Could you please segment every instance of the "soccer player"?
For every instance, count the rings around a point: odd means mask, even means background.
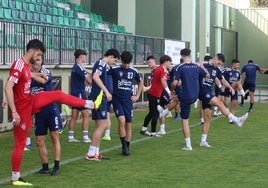
[[[243,116],[239,118],[233,115],[225,105],[213,94],[212,90],[215,83],[215,78],[219,79],[224,86],[228,88],[229,88],[230,92],[234,95],[234,90],[230,85],[224,78],[219,68],[217,68],[225,62],[225,58],[223,54],[219,53],[214,57],[214,58],[207,63],[203,64],[202,66],[206,69],[209,74],[209,78],[204,78],[201,80],[200,87],[199,98],[202,102],[202,106],[204,113],[204,123],[202,129],[202,133],[200,145],[202,147],[211,147],[207,142],[207,137],[210,125],[211,116],[211,112],[212,106],[217,106],[222,113],[222,114],[226,116],[240,127],[241,127],[248,116],[248,112]]]
[[[41,108],[50,104],[54,102],[58,102],[72,106],[84,107],[92,109],[94,108],[98,109],[101,103],[100,101],[101,95],[94,103],[93,101],[80,99],[66,94],[59,90],[57,91],[46,91],[38,93],[34,95],[30,94],[31,77],[34,78],[40,77],[47,80],[47,76],[42,73],[31,73],[30,68],[30,64],[34,64],[36,61],[40,61],[45,50],[45,46],[40,40],[36,39],[31,39],[28,43],[26,47],[26,51],[22,58],[20,58],[14,62],[11,66],[10,72],[4,88],[5,94],[7,101],[12,113],[13,122],[14,126],[13,130],[14,134],[14,145],[12,154],[11,159],[12,170],[11,185],[33,185],[27,182],[20,177],[20,170],[24,149],[26,144],[26,140],[28,133],[32,126],[32,114],[39,112]]]
[[[164,89],[165,90],[166,90],[169,95],[171,95],[170,89],[168,87],[167,82],[168,74],[168,70],[166,70],[170,67],[172,59],[168,56],[167,55],[163,55],[160,59],[160,66],[154,68],[152,73],[153,75],[151,85],[147,93],[148,98],[149,102],[149,111],[144,120],[144,123],[140,132],[140,134],[141,134],[154,137],[160,136],[156,133],[157,120],[159,116],[159,113],[157,109],[161,95]],[[148,132],[147,127],[151,120],[151,133]]]
[[[204,112],[202,106],[202,102],[198,100],[200,104],[199,112],[200,120],[200,124],[203,125],[204,123]],[[212,58],[212,57],[208,55],[204,57],[204,62],[202,63],[209,63],[209,62]],[[216,94],[216,89],[219,89],[217,88],[219,87],[215,88],[215,92]]]
[[[149,68],[151,68],[151,74],[148,78],[148,79],[150,83],[150,85],[146,87],[144,85],[143,90],[145,92],[146,92],[150,89],[151,85],[151,83],[153,76],[153,70],[157,67],[159,66],[157,65],[156,64],[156,60],[154,56],[150,55],[147,58],[147,63]],[[159,117],[160,129],[158,132],[159,136],[160,135],[166,134],[165,127],[165,118],[163,117]],[[151,136],[151,134],[147,129],[144,133],[144,131],[139,132],[143,135],[150,136]],[[165,89],[162,93],[160,98],[161,98],[163,93],[164,93]]]
[[[180,54],[184,63],[182,65],[178,66],[174,73],[174,79],[172,83],[172,91],[177,85],[181,85],[181,91],[179,95],[178,96],[180,102],[181,114],[182,122],[182,126],[184,137],[186,143],[186,147],[181,148],[184,150],[192,150],[190,135],[189,120],[191,104],[192,104],[197,100],[199,91],[199,81],[200,77],[204,77],[209,75],[202,68],[196,64],[191,62],[191,50],[186,48],[181,50]]]
[[[244,91],[247,91],[245,95],[245,97],[241,96],[241,101],[240,106],[243,106],[244,104],[244,99],[247,100],[249,94],[250,98],[250,106],[248,110],[248,112],[252,112],[254,101],[254,94],[256,86],[256,72],[258,71],[261,73],[263,73],[263,69],[258,65],[253,63],[253,60],[249,60],[247,65],[243,66],[242,71],[241,69],[242,76],[244,72],[245,73],[245,77],[244,81],[243,86]]]
[[[55,102],[51,104],[42,108],[40,112],[35,114],[35,122],[34,120],[35,128],[36,142],[40,158],[42,163],[42,168],[35,174],[45,174],[50,173],[52,175],[59,175],[59,165],[60,161],[61,147],[59,137],[59,132],[62,128],[62,123],[60,113]],[[31,71],[36,72],[43,73],[47,75],[47,79],[43,79],[40,77],[36,80],[33,79],[31,82],[31,94],[35,95],[34,94],[45,91],[52,91],[53,89],[52,79],[52,75],[50,71],[42,66],[42,61],[37,61],[33,64],[31,64]],[[53,171],[49,172],[48,157],[48,153],[45,142],[45,137],[47,134],[47,129],[49,129],[52,142],[54,162]]]
[[[107,114],[107,101],[111,101],[112,100],[112,96],[110,92],[108,90],[106,86],[107,84],[107,66],[110,66],[115,64],[116,62],[120,57],[118,50],[114,49],[108,49],[105,54],[103,58],[98,60],[94,65],[93,70],[93,76],[92,89],[89,98],[93,100],[96,99],[100,92],[105,94],[105,98],[103,98],[102,104],[98,110],[92,110],[92,119],[96,121],[95,122],[96,127],[95,128],[91,139],[91,143],[85,157],[88,160],[98,161],[102,159],[104,157],[99,153],[100,147],[101,137],[103,133],[108,127],[109,121],[108,123]]]
[[[226,107],[228,106],[229,102],[229,98],[231,98],[231,113],[234,114],[235,114],[237,105],[238,95],[238,89],[243,97],[245,94],[241,84],[241,74],[239,70],[240,63],[239,60],[235,59],[233,59],[231,64],[231,68],[225,70],[225,71],[223,74],[224,77],[232,87],[234,89],[235,93],[234,95],[231,95],[230,90],[227,88],[225,88],[224,96],[224,103]],[[229,122],[231,124],[234,122],[230,119]]]
[[[103,138],[102,136],[102,140],[109,141],[111,141],[110,130],[111,132],[111,120],[110,116],[112,101],[107,101],[107,115],[108,125],[107,130],[106,128]],[[113,93],[113,80],[111,75],[107,74],[107,84],[106,86],[108,90],[112,95]],[[107,72],[110,68],[112,67],[107,67]]]
[[[107,74],[111,74],[113,79],[113,97],[112,102],[114,111],[118,121],[118,131],[120,138],[122,146],[122,154],[126,156],[130,155],[130,145],[132,133],[132,129],[133,107],[133,103],[138,100],[142,90],[143,86],[143,82],[141,77],[137,70],[131,67],[130,66],[133,56],[129,51],[123,51],[120,56],[122,64],[119,66],[112,67]],[[137,93],[133,93],[133,82],[136,81],[138,85]]]
[[[75,62],[72,68],[71,75],[71,95],[78,97],[82,99],[86,99],[87,98],[85,88],[85,80],[88,84],[92,84],[92,80],[89,75],[88,72],[83,66],[86,61],[86,57],[87,55],[85,51],[81,49],[77,49],[74,53],[75,58]],[[75,139],[74,135],[74,131],[75,125],[79,115],[80,111],[82,115],[82,122],[83,138],[83,142],[87,143],[91,142],[91,141],[88,135],[89,119],[89,112],[87,108],[81,107],[73,107],[72,109],[72,113],[71,118],[69,122],[69,127],[68,142],[80,142],[79,140]]]

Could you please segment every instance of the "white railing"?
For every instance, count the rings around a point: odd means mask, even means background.
[[[246,17],[258,28],[264,33],[268,36],[268,20],[262,15],[261,15],[259,11],[256,10],[258,9],[239,9],[240,12]],[[268,12],[268,9],[267,10]]]

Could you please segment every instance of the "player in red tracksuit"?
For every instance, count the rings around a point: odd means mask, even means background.
[[[31,78],[43,79],[47,79],[46,74],[42,73],[30,73],[30,64],[34,64],[36,61],[41,60],[42,56],[45,51],[45,47],[43,43],[37,39],[34,39],[28,42],[26,49],[26,52],[23,57],[15,61],[12,65],[10,71],[9,76],[5,85],[5,93],[7,101],[12,113],[13,122],[14,126],[14,146],[11,158],[12,172],[11,185],[33,185],[25,181],[20,177],[20,168],[22,160],[24,148],[25,148],[27,135],[32,126],[32,114],[39,112],[41,108],[50,104],[50,103],[57,102],[77,107],[84,107],[92,109],[97,108],[99,104],[94,104],[94,101],[80,99],[66,94],[59,90],[57,91],[48,91],[39,93],[35,95],[31,95],[30,92]]]
[[[160,58],[160,66],[159,66],[153,70],[152,74],[153,74],[152,78],[151,86],[147,93],[148,98],[149,102],[149,111],[147,115],[144,120],[144,123],[140,132],[140,134],[141,134],[154,137],[158,136],[156,132],[157,121],[159,117],[159,113],[157,109],[157,106],[160,102],[160,98],[163,91],[165,89],[170,96],[170,91],[168,87],[167,80],[168,74],[168,70],[167,70],[170,66],[172,60],[170,56],[165,55]],[[151,120],[151,133],[148,132],[147,127]]]

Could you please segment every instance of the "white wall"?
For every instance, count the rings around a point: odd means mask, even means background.
[[[136,1],[134,0],[118,0],[118,25],[124,25],[126,29],[127,32],[131,32],[129,33],[135,34],[136,16]]]
[[[181,26],[182,27],[181,36],[182,41],[189,41],[191,45],[190,48],[192,51],[192,60],[195,61],[196,54],[195,37],[196,29],[195,25],[196,21],[196,11],[195,13],[196,7],[196,1],[194,0],[182,0],[182,6],[180,7],[183,7],[181,11],[182,11]]]

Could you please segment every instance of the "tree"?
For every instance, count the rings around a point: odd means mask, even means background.
[[[268,0],[250,0],[250,6],[253,7],[268,7]]]

